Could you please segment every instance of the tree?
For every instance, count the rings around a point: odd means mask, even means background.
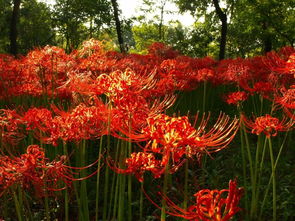
[[[162,0],[158,1],[154,0],[143,0],[143,3],[141,7],[140,6],[140,11],[144,14],[136,18],[142,23],[152,23],[157,26],[158,32],[158,41],[164,41],[165,34],[165,30],[164,19],[166,14],[170,14],[174,12],[171,11],[166,9],[167,4],[171,1],[169,0]],[[146,18],[148,17],[147,15],[150,14],[154,14],[154,16],[150,19]]]
[[[60,33],[60,40],[68,52],[72,50],[73,48],[77,48],[82,41],[88,38],[94,37],[99,35],[99,32],[103,25],[105,24],[109,26],[111,18],[110,2],[107,0],[56,0],[56,3],[54,7],[54,20],[59,33]]]
[[[123,36],[121,25],[121,23],[119,17],[119,12],[117,0],[111,0],[112,5],[113,9],[114,18],[116,27],[117,36],[120,49],[120,50],[123,54],[125,52],[125,48]]]
[[[251,56],[258,53],[266,53],[271,50],[280,48],[286,45],[294,46],[295,36],[295,31],[293,27],[295,26],[295,6],[294,1],[288,0],[267,0],[263,1],[253,0],[241,0],[235,3],[235,11],[231,17],[231,23],[229,29],[230,35],[229,33],[230,56]]]
[[[53,28],[52,19],[52,15],[49,7],[45,3],[39,2],[35,0],[23,0],[22,6],[20,10],[20,17],[18,31],[19,29],[19,50],[21,53],[25,53],[32,49],[32,48],[41,46],[42,47],[48,44],[55,44],[55,36],[56,34]]]
[[[11,15],[11,4],[10,0],[0,0],[0,41],[0,53],[8,53],[10,50],[10,40],[9,35],[10,31],[10,27],[8,24],[10,23]]]
[[[17,25],[19,17],[19,13],[20,9],[21,0],[13,0],[13,6],[11,18],[10,29],[10,53],[16,56],[18,52],[17,43],[18,32],[17,31]]]
[[[196,0],[192,1],[188,0],[175,0],[175,1],[179,8],[182,12],[186,11],[190,11],[192,15],[197,16],[204,16],[208,14],[210,10],[208,10],[209,8],[213,6],[214,8],[215,13],[221,23],[220,33],[219,48],[219,60],[221,60],[225,58],[226,50],[226,43],[228,24],[227,19],[229,10],[230,11],[232,11],[233,4],[234,0],[233,1],[229,1],[223,2],[225,6],[226,7],[222,8],[219,0],[205,1],[207,0]]]

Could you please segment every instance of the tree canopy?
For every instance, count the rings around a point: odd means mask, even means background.
[[[118,1],[112,0],[57,0],[53,6],[34,0],[0,0],[0,53],[16,53],[23,54],[36,47],[41,47],[48,44],[62,47],[68,52],[79,47],[83,41],[92,38],[100,40],[107,40],[115,44],[114,50],[144,53],[147,49],[148,45],[154,42],[162,42],[173,47],[183,54],[197,57],[210,56],[221,59],[229,57],[245,57],[264,53],[287,45],[294,46],[295,36],[295,16],[295,3],[291,0],[225,0],[213,0],[209,1],[201,0],[163,0],[159,1],[149,0],[142,0],[137,14],[127,19],[123,17]],[[178,21],[169,21],[169,15],[179,14],[189,12],[196,22],[191,26],[185,26]],[[171,11],[167,5],[172,3],[176,4],[178,11]]]

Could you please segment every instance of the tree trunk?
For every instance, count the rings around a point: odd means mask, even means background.
[[[269,35],[265,37],[264,42],[264,52],[265,54],[271,51],[272,49],[272,42],[271,35],[270,37]]]
[[[114,17],[116,26],[117,36],[119,44],[120,50],[123,53],[125,53],[124,41],[123,39],[121,25],[119,17],[118,6],[117,0],[111,0],[113,9],[114,11]]]
[[[264,52],[265,54],[271,51],[272,49],[272,39],[271,35],[268,30],[269,29],[269,25],[266,21],[262,23],[262,28],[264,31],[263,41],[264,47]]]
[[[160,17],[159,32],[159,38],[160,42],[162,40],[164,40],[163,26],[164,18],[164,9],[166,2],[167,1],[163,1],[162,0],[160,9],[161,11]]]
[[[219,60],[223,60],[225,57],[226,46],[227,30],[227,16],[221,9],[219,4],[219,0],[213,0],[213,5],[214,3],[215,10],[222,24],[221,27],[221,34],[220,43],[219,48],[220,46],[219,53]]]
[[[21,0],[13,0],[13,7],[11,19],[10,30],[10,53],[16,56],[18,52],[17,41],[18,34],[17,31],[17,25],[19,16],[20,6]]]

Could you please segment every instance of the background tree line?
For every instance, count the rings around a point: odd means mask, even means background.
[[[49,44],[62,47],[68,52],[78,47],[85,39],[94,38],[106,41],[108,46],[124,52],[137,53],[144,53],[148,45],[153,42],[158,41],[171,45],[183,54],[196,57],[212,56],[221,59],[229,57],[245,57],[264,53],[287,45],[294,46],[295,36],[295,2],[291,0],[192,0],[143,0],[137,16],[130,19],[123,19],[117,0],[56,0],[56,4],[52,6],[36,0],[0,0],[0,53],[23,54],[36,47],[41,47]],[[192,27],[183,26],[180,22],[167,20],[167,14],[182,13],[189,11],[196,21]],[[168,11],[167,2],[175,2],[178,8],[178,12]]]

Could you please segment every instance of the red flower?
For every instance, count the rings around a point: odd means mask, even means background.
[[[243,91],[237,91],[239,92],[234,92],[230,93],[225,96],[225,101],[229,104],[237,105],[241,102],[245,101],[248,97],[247,93]]]
[[[235,214],[241,210],[238,205],[243,193],[243,188],[237,188],[237,184],[236,180],[229,180],[229,189],[217,190],[211,190],[207,189],[201,190],[194,194],[197,202],[193,205],[189,206],[186,210],[181,208],[171,201],[168,197],[161,194],[166,202],[167,207],[166,213],[167,213],[173,216],[181,217],[188,220],[197,221],[227,221],[231,219]],[[150,197],[146,193],[147,198],[155,205],[160,208]]]
[[[287,89],[282,89],[281,92],[281,96],[277,96],[275,99],[275,101],[283,107],[286,108],[295,109],[295,85],[292,85],[290,89],[286,90]]]
[[[278,131],[287,131],[292,128],[295,122],[291,120],[287,122],[287,118],[283,118],[282,122],[277,118],[273,117],[268,114],[264,115],[266,116],[257,117],[254,122],[246,118],[248,117],[242,116],[243,121],[248,128],[252,129],[251,133],[258,135],[262,133],[263,133],[268,137],[272,136],[276,136]]]
[[[87,166],[78,168],[65,165],[66,161],[66,156],[61,156],[59,160],[55,160],[51,162],[45,157],[44,149],[41,148],[37,145],[29,145],[27,149],[26,153],[18,157],[11,158],[7,156],[0,157],[0,197],[7,189],[15,184],[20,185],[25,189],[29,189],[33,187],[35,192],[38,197],[41,197],[49,191],[56,191],[61,190],[67,187],[71,186],[72,181],[85,179],[95,174],[97,171],[84,178],[74,178],[74,172],[71,170],[81,170],[89,167],[95,164],[97,161]],[[64,184],[66,187],[60,187],[60,184]]]
[[[163,172],[165,171],[165,166],[164,169],[160,166],[160,161],[155,159],[155,157],[153,153],[140,152],[136,153],[132,153],[130,158],[125,159],[125,163],[127,167],[126,169],[121,169],[114,165],[114,163],[109,157],[108,164],[116,173],[125,174],[134,174],[137,179],[141,182],[143,182],[143,176],[144,172],[149,171],[153,173],[155,178],[156,178],[160,177]]]
[[[0,133],[1,139],[0,137],[1,142],[10,144],[15,145],[21,140],[25,137],[24,136],[22,129],[21,131],[21,126],[23,123],[20,116],[15,110],[1,109],[0,110]]]

